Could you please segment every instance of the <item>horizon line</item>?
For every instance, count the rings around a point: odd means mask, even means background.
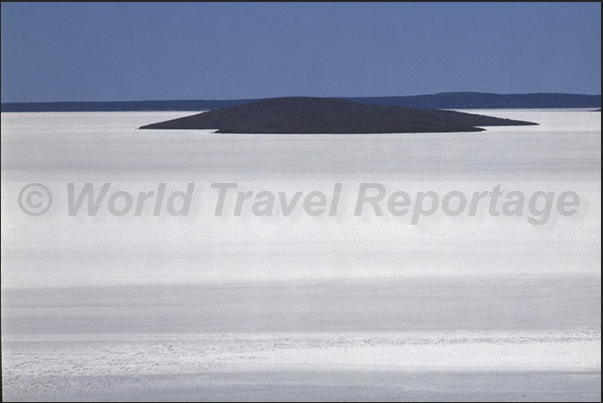
[[[362,96],[317,96],[299,95],[277,96],[253,98],[246,98],[212,99],[208,98],[170,99],[149,99],[127,100],[80,101],[16,101],[0,102],[1,105],[12,104],[39,104],[62,103],[121,103],[144,102],[181,102],[200,101],[223,102],[240,101],[244,100],[246,101],[286,98],[323,98],[346,99],[373,98],[404,98],[428,96],[472,94],[509,96],[516,95],[565,95],[594,97],[601,96],[601,94],[569,93],[559,92],[541,92],[519,93],[497,93],[473,91],[447,91],[428,94],[402,95],[384,95]]]

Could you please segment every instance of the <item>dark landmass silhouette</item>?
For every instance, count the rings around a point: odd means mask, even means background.
[[[348,99],[369,104],[399,106],[427,109],[506,109],[523,108],[527,109],[534,108],[586,108],[601,107],[601,95],[589,95],[554,93],[512,94],[497,94],[470,92],[448,92],[431,95],[425,95],[398,97],[379,97],[347,98]]]
[[[502,109],[511,108],[601,108],[601,95],[564,94],[560,93],[510,94],[496,94],[472,92],[452,92],[427,95],[380,97],[336,97],[338,98],[363,103],[386,106],[398,106],[425,109],[487,109],[498,108]],[[96,102],[41,102],[19,103],[1,103],[1,112],[50,112],[73,111],[197,111],[217,109],[245,104],[261,100],[262,99],[239,99],[235,100],[180,100],[146,101]]]
[[[257,134],[261,133],[298,134],[336,134],[389,133],[458,132],[467,132],[484,131],[479,126],[497,126],[536,125],[536,123],[505,119],[453,111],[416,109],[393,106],[379,106],[332,98],[289,97],[263,100],[247,104],[220,109],[185,117],[142,126],[141,129],[217,129],[217,133],[236,133]]]

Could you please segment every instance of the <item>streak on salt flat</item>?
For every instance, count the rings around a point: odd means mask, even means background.
[[[413,393],[413,400],[432,400],[434,396],[448,399],[477,400],[501,398],[507,400],[553,400],[557,398],[590,401],[600,396],[600,328],[569,331],[475,331],[364,333],[225,334],[93,335],[8,337],[4,339],[3,366],[4,399],[78,400],[83,399],[123,400],[125,395],[137,399],[154,396],[154,400],[230,400],[242,393],[245,400],[270,399],[338,400],[350,393],[349,398],[399,400]],[[465,383],[462,393],[457,389]],[[353,389],[362,384],[363,390]]]
[[[6,359],[5,374],[10,380],[16,368],[22,374],[38,375],[42,372],[64,373],[68,370],[72,375],[118,375],[135,368],[142,374],[160,373],[189,373],[201,370],[214,371],[331,370],[349,369],[371,371],[410,370],[538,370],[545,368],[550,371],[576,370],[581,371],[600,370],[601,328],[587,328],[568,331],[460,331],[336,333],[263,333],[183,334],[145,334],[99,335],[9,336],[5,338],[4,354]],[[41,372],[38,360],[47,364]]]

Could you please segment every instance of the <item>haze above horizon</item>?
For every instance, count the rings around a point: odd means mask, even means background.
[[[116,101],[196,99],[247,99],[292,96],[334,97],[401,96],[467,91],[504,94],[543,93],[601,94],[601,3],[195,3],[3,3],[1,7],[1,102]]]

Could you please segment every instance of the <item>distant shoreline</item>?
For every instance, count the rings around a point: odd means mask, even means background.
[[[361,103],[384,106],[398,106],[422,109],[527,109],[550,108],[601,108],[601,95],[566,94],[556,93],[510,94],[496,94],[472,92],[452,92],[427,95],[374,97],[338,97],[338,99],[353,101]],[[129,111],[201,111],[218,109],[246,104],[269,98],[218,100],[179,100],[80,102],[35,102],[1,103],[1,112],[79,112],[104,111],[108,112]]]

